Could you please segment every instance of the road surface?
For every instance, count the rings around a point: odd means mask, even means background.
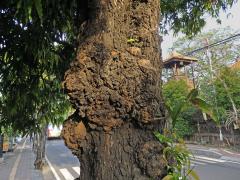
[[[74,156],[72,154],[70,150],[64,145],[63,140],[48,140],[46,146],[46,152],[47,160],[49,167],[52,172],[53,176],[51,178],[47,177],[48,180],[72,180],[78,177],[79,177],[80,171],[80,165],[78,159]]]
[[[226,160],[222,160],[221,158],[218,159],[205,157],[199,156],[195,156],[197,157],[193,160],[192,161],[192,165],[199,176],[201,180],[240,180],[240,162],[234,162]]]
[[[221,153],[217,156],[213,157],[209,157],[201,155],[195,155],[195,158],[192,158],[192,166],[199,176],[201,180],[240,180],[240,158],[238,159],[227,160],[222,158]],[[78,159],[72,155],[72,153],[65,146],[62,140],[49,140],[47,143],[46,153],[47,155],[48,161],[52,167],[51,170],[55,171],[55,176],[52,176],[52,178],[48,177],[47,180],[72,180],[77,177],[78,177],[80,172]]]

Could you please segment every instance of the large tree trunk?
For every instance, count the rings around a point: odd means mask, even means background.
[[[83,10],[86,16],[86,21],[82,23],[80,30],[78,53],[76,59],[71,65],[70,69],[66,72],[64,84],[65,88],[76,111],[64,124],[62,134],[66,144],[80,160],[81,166],[80,180],[108,180],[119,179],[123,180],[132,179],[142,180],[151,178],[156,179],[160,179],[166,172],[165,164],[162,158],[162,153],[163,147],[156,139],[153,135],[153,131],[162,129],[164,125],[164,112],[160,89],[161,83],[161,62],[159,29],[160,17],[160,0],[89,0],[84,3]],[[159,118],[155,118],[157,114]]]

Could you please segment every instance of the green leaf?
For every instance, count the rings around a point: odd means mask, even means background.
[[[161,180],[172,180],[173,178],[173,176],[172,175],[168,175],[166,176]]]
[[[137,39],[131,38],[127,40],[128,43],[132,43],[138,41]]]
[[[185,105],[186,102],[178,102],[173,108],[173,109],[170,115],[172,119],[172,123],[173,129],[175,127],[176,123],[177,120],[182,110]]]
[[[189,170],[187,174],[191,176],[191,178],[192,176],[194,180],[200,180],[199,176],[197,174],[194,170]]]
[[[43,15],[43,11],[42,4],[41,0],[34,0],[35,7],[37,11],[39,17],[42,23],[43,18],[42,20]]]
[[[189,100],[191,100],[197,97],[198,95],[198,90],[196,89],[192,89],[188,95],[187,98]]]
[[[154,131],[155,138],[156,136],[158,140],[162,143],[172,143],[172,139],[169,138],[163,135],[156,131],[155,133]]]
[[[192,104],[196,106],[196,107],[200,109],[205,113],[209,115],[215,122],[216,123],[218,123],[218,119],[215,112],[214,111],[211,105],[207,103],[207,102],[200,98],[196,98],[191,100]]]

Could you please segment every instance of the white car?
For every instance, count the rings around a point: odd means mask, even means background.
[[[62,125],[58,126],[50,124],[49,126],[48,124],[48,128],[47,135],[48,139],[55,138],[60,138],[61,135]]]

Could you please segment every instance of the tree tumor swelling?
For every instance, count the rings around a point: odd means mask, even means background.
[[[76,111],[64,124],[63,133],[63,137],[67,146],[77,155],[81,163],[81,172],[80,179],[88,180],[95,179],[103,180],[122,179],[147,179],[151,177],[155,179],[161,179],[165,172],[164,164],[161,156],[163,148],[160,143],[157,143],[153,135],[153,130],[160,130],[165,122],[153,120],[156,115],[164,116],[161,100],[160,91],[160,75],[161,70],[160,49],[160,42],[158,30],[160,7],[159,0],[144,1],[128,0],[111,0],[107,3],[103,0],[99,0],[91,4],[95,12],[96,16],[89,16],[85,26],[84,37],[80,35],[78,51],[76,59],[71,65],[70,69],[66,72],[65,77],[64,86]]]

